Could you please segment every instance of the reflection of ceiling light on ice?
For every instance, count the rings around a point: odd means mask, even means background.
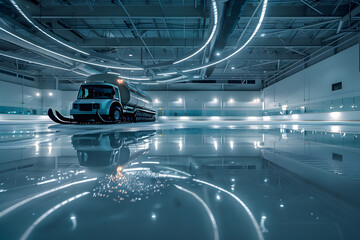
[[[230,149],[233,150],[234,146],[234,142],[232,140],[228,143],[230,144]]]
[[[216,140],[214,140],[213,145],[214,145],[214,149],[217,150],[218,150],[218,144]]]
[[[212,120],[220,120],[220,117],[218,116],[213,116],[209,118]]]

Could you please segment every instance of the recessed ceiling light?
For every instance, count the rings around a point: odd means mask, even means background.
[[[259,36],[264,37],[267,35],[264,33],[263,33]]]
[[[220,56],[221,55],[220,52],[216,52],[216,56]]]
[[[134,55],[130,53],[129,56],[130,57],[132,57]]]
[[[236,67],[231,67],[231,70],[234,70],[235,68]]]

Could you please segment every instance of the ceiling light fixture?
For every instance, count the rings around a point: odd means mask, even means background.
[[[69,45],[57,39],[49,34],[43,30],[36,24],[32,21],[30,19],[20,8],[14,0],[10,0],[10,1],[12,4],[23,17],[32,25],[38,30],[45,35],[55,41],[66,47],[83,54],[86,55],[91,55],[88,53],[83,51]]]
[[[110,68],[124,70],[145,70],[142,68],[138,68],[140,67],[135,68],[125,67],[121,67],[104,64],[100,64],[87,61],[70,57],[53,51],[42,47],[38,45],[26,40],[7,30],[1,27],[0,26],[0,30],[22,41],[30,45],[40,49],[44,51],[46,51],[50,53],[58,56],[64,58],[74,61],[84,63],[90,65],[106,68]]]
[[[206,47],[207,47],[210,42],[213,38],[217,28],[218,24],[218,12],[216,2],[216,0],[212,0],[212,6],[214,18],[214,23],[212,31],[208,39],[202,47],[200,48],[194,53],[190,55],[189,56],[175,62],[172,64],[177,64],[187,60],[195,56],[199,53]]]
[[[263,4],[261,13],[258,24],[257,25],[254,31],[250,37],[241,47],[231,54],[224,58],[214,62],[195,68],[184,70],[181,72],[188,72],[195,71],[209,67],[217,64],[227,60],[235,55],[244,49],[250,42],[254,37],[260,28],[264,19],[268,2],[268,0],[263,0]]]

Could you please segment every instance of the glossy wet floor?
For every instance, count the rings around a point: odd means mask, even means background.
[[[203,123],[171,123],[133,124],[125,126],[58,126],[42,123],[32,125],[0,124],[0,239],[225,239],[360,239],[359,221],[360,209],[360,125],[298,124],[283,124]]]

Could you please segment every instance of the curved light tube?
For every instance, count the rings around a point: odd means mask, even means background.
[[[144,70],[143,68],[139,68],[121,67],[111,65],[95,63],[79,59],[70,57],[53,51],[42,47],[38,45],[26,40],[7,30],[1,27],[0,26],[0,30],[30,45],[40,49],[44,51],[46,51],[50,53],[58,56],[64,58],[74,61],[79,62],[90,65],[106,68],[110,68],[124,70]]]
[[[15,1],[16,0],[10,0],[10,1],[12,4],[23,17],[38,30],[45,35],[55,41],[66,47],[83,54],[86,55],[91,55],[88,53],[83,51],[69,45],[55,38],[49,34],[47,33],[43,30],[36,24],[32,21],[26,15],[20,8]]]
[[[61,67],[56,66],[54,65],[46,64],[35,61],[25,59],[17,57],[10,55],[5,54],[0,52],[0,56],[2,56],[10,58],[17,60],[23,61],[32,64],[34,64],[47,67],[61,70],[71,72],[73,72],[80,75],[88,77],[89,75],[81,73],[76,71],[72,71],[72,70]]]
[[[20,240],[26,240],[32,232],[34,228],[50,215],[55,211],[60,208],[69,203],[73,201],[89,194],[91,192],[86,192],[79,194],[72,197],[56,205],[43,214],[30,226],[28,228],[23,234],[20,238]]]
[[[164,73],[158,73],[157,75],[161,76],[165,76],[178,74],[178,72],[166,72]]]
[[[209,216],[213,228],[214,240],[219,240],[219,233],[218,228],[216,223],[215,218],[213,214],[208,206],[204,201],[204,200],[199,197],[198,195],[191,191],[180,186],[174,184],[174,186],[183,191],[191,195],[202,204],[204,208]]]
[[[263,20],[265,16],[268,0],[263,0],[263,5],[262,10],[259,21],[254,31],[248,40],[237,50],[231,54],[224,58],[214,62],[196,68],[184,70],[181,72],[189,72],[198,70],[206,68],[217,64],[227,60],[235,55],[244,49],[250,42],[254,37],[258,31],[262,24]]]
[[[142,83],[138,82],[134,83],[136,82],[131,82],[134,84],[135,83],[136,84],[151,85],[159,85],[159,83],[157,82],[140,82]]]
[[[188,77],[185,76],[178,76],[180,77],[170,78],[172,79],[161,80],[157,80],[158,83],[165,83],[172,82],[185,79],[186,78]]]
[[[194,53],[189,56],[175,62],[172,64],[177,64],[187,60],[193,57],[199,53],[206,47],[207,47],[210,42],[213,38],[215,34],[218,24],[218,12],[216,2],[215,0],[212,0],[212,5],[214,17],[214,23],[212,31],[208,39],[203,46]]]
[[[62,189],[67,188],[71,186],[88,182],[97,180],[97,178],[90,178],[92,179],[88,179],[70,183],[62,186],[51,189],[36,195],[25,199],[7,208],[1,212],[0,213],[0,218],[1,218],[7,214],[27,203],[33,200],[38,198],[49,194]]]
[[[250,210],[244,202],[235,195],[232,193],[218,186],[198,179],[193,179],[193,181],[207,185],[223,192],[229,195],[235,199],[245,210],[246,212],[249,216],[255,229],[257,233],[258,237],[259,240],[264,240],[264,238],[261,230],[260,227],[251,211]]]

